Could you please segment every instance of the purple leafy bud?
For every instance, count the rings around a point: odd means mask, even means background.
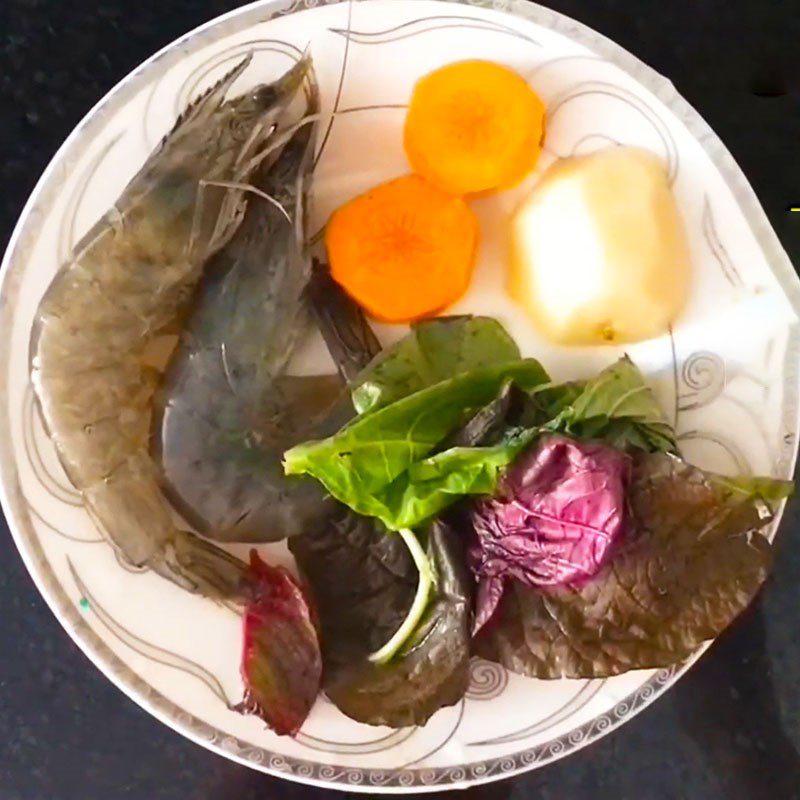
[[[476,504],[472,516],[477,542],[470,559],[473,570],[479,579],[475,632],[488,621],[499,603],[503,585],[509,577],[531,587],[550,587],[577,583],[594,575],[606,561],[613,545],[622,532],[625,520],[625,497],[631,471],[630,457],[616,449],[596,442],[579,442],[560,435],[547,435],[520,457],[502,478],[497,495]]]

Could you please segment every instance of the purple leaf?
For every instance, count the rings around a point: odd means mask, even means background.
[[[492,619],[502,599],[505,588],[505,581],[503,577],[495,576],[481,578],[478,583],[475,604],[475,612],[472,627],[473,636],[479,632],[487,622]]]
[[[244,700],[234,708],[240,713],[259,715],[277,734],[296,735],[314,703],[320,688],[322,669],[321,654],[314,616],[298,582],[286,569],[266,564],[253,549],[250,555],[250,568],[252,583],[252,596],[244,611],[244,643],[241,670],[245,686]]]
[[[538,678],[604,678],[631,670],[664,667],[684,661],[704,642],[717,636],[750,603],[767,576],[772,560],[772,548],[764,532],[773,515],[761,499],[664,453],[635,455],[629,495],[630,520],[610,559],[594,577],[576,586],[533,588],[511,581],[491,622],[475,641],[475,653],[519,673]]]
[[[612,547],[623,530],[625,519],[625,492],[630,479],[631,461],[627,455],[607,445],[591,442],[578,442],[559,435],[541,437],[536,446],[521,456],[502,479],[497,496],[482,501],[475,506],[472,517],[478,544],[471,553],[471,565],[479,581],[475,631],[489,620],[501,599],[503,583],[510,577],[530,587],[551,587],[577,584],[593,576],[607,560]]]

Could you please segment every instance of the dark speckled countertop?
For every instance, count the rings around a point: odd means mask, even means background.
[[[459,797],[570,800],[740,800],[800,798],[800,505],[798,501],[784,519],[776,572],[759,602],[726,634],[675,689],[618,731],[566,760],[519,779],[462,793]],[[0,800],[251,800],[267,798],[319,798],[327,792],[271,779],[222,759],[180,737],[138,708],[94,669],[62,630],[34,588],[3,525],[0,531],[0,754]],[[665,74],[718,132],[750,179],[790,256],[800,265],[800,214],[786,211],[800,199],[800,0],[551,0],[549,5],[601,31]],[[0,0],[0,243],[5,243],[27,196],[56,148],[90,107],[125,74],[161,46],[196,25],[238,4],[229,0]]]

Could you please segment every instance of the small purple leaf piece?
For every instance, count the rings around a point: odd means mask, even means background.
[[[320,688],[322,669],[320,647],[313,612],[296,579],[284,568],[267,565],[253,549],[250,555],[250,573],[252,593],[244,612],[244,641],[241,670],[245,686],[244,699],[234,708],[241,713],[259,715],[277,734],[294,736],[300,729],[314,703]]]

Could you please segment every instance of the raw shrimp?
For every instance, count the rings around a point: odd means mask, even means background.
[[[229,243],[212,258],[204,270],[181,340],[170,361],[156,405],[153,443],[164,472],[167,495],[179,511],[202,533],[210,538],[239,541],[283,538],[293,525],[303,527],[306,515],[315,516],[326,499],[307,482],[290,482],[283,476],[280,455],[292,430],[292,416],[300,417],[291,401],[330,396],[329,379],[298,378],[293,384],[278,381],[306,319],[303,295],[310,273],[310,260],[304,247],[306,191],[313,157],[315,125],[300,126],[272,165],[263,165],[251,179],[253,190],[242,224]],[[302,496],[286,502],[285,485],[296,486]],[[311,98],[308,111],[315,112],[316,98]]]
[[[179,328],[207,257],[228,241],[241,221],[246,201],[244,193],[229,186],[246,184],[269,152],[275,129],[303,83],[313,79],[309,58],[304,58],[273,84],[263,85],[225,102],[225,94],[249,64],[249,57],[185,110],[172,130],[125,189],[111,210],[93,227],[55,277],[37,310],[31,342],[31,377],[43,418],[65,470],[100,528],[131,564],[148,567],[186,588],[220,597],[239,593],[244,564],[180,527],[159,485],[159,469],[149,454],[152,398],[159,376],[151,363],[149,350],[165,333]]]
[[[360,309],[332,282],[325,267],[316,264],[310,285],[311,260],[304,246],[305,195],[313,156],[313,125],[300,126],[272,166],[259,170],[251,182],[259,193],[251,198],[242,224],[227,246],[217,253],[207,265],[178,348],[173,353],[157,400],[153,439],[154,453],[162,464],[166,494],[182,515],[207,537],[224,541],[272,541],[319,528],[335,506],[316,482],[285,476],[281,461],[282,451],[322,425],[340,426],[354,411],[340,378],[333,376],[289,376],[282,374],[304,322],[304,291],[343,378],[352,378],[380,348]]]

